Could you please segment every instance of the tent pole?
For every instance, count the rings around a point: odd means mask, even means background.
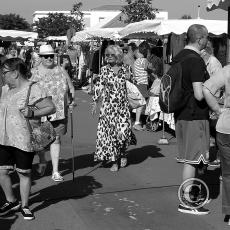
[[[226,60],[226,64],[229,64],[230,62],[230,7],[228,7],[228,21],[227,36],[227,51]]]
[[[168,145],[169,143],[168,139],[165,136],[165,115],[163,111],[163,122],[162,126],[163,124],[162,131],[162,137],[158,140],[158,144],[161,145]],[[167,70],[166,69],[166,51],[168,39],[169,38],[163,37],[163,59],[162,57],[163,61],[162,59],[163,63],[163,74],[165,74]]]

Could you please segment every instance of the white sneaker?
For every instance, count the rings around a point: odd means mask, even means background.
[[[52,174],[52,180],[54,180],[56,182],[60,182],[64,180],[64,179],[60,174],[59,172],[56,172]]]

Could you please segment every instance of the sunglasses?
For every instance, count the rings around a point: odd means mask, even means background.
[[[105,54],[106,57],[116,57],[116,55],[114,54]]]
[[[40,57],[42,57],[46,59],[50,58],[51,59],[55,58],[54,57],[54,55],[40,55]]]

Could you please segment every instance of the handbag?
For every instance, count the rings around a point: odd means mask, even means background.
[[[150,89],[150,93],[154,96],[159,96],[160,92],[160,86],[161,80],[158,78],[156,78],[152,84],[151,88]]]
[[[146,104],[146,100],[145,99],[142,95],[138,89],[134,84],[129,81],[126,80],[127,96],[129,102],[129,106],[133,109],[139,108],[140,107]]]
[[[51,144],[55,141],[56,137],[56,134],[54,129],[50,121],[41,122],[41,124],[37,127],[32,127],[28,118],[26,118],[27,125],[30,133],[31,143],[34,151],[41,151],[47,148]],[[30,94],[31,92],[31,87],[33,83],[29,85],[29,87],[26,99],[25,106],[26,107],[28,106]]]

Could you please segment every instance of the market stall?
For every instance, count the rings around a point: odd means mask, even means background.
[[[32,40],[37,39],[38,35],[38,33],[34,32],[23,31],[15,30],[0,30],[0,40],[7,41],[17,41]]]
[[[207,10],[210,11],[217,9],[221,9],[227,11],[228,13],[228,22],[226,26],[227,33],[228,37],[227,44],[227,49],[226,62],[227,64],[230,63],[230,0],[207,0]]]

